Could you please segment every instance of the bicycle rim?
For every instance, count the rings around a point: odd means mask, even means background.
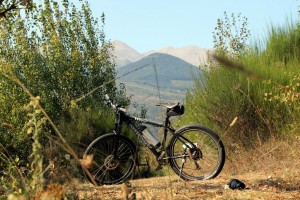
[[[91,174],[98,185],[105,184],[115,184],[121,182],[125,179],[129,177],[134,167],[135,159],[135,150],[134,146],[131,141],[127,138],[123,136],[119,136],[112,134],[108,134],[98,138],[92,142],[86,150],[85,155],[93,155],[93,164],[88,170]],[[115,157],[114,148],[114,142],[118,140],[118,150]],[[88,176],[88,180],[92,182]]]
[[[199,180],[210,179],[216,177],[221,171],[223,167],[225,160],[225,152],[224,147],[221,141],[217,135],[212,131],[204,127],[200,126],[190,126],[182,128],[176,134],[171,140],[169,146],[170,164],[175,173],[183,179],[188,180]]]

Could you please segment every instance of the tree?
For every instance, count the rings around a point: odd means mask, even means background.
[[[22,13],[22,10],[14,10],[16,15],[6,15],[7,21],[0,23],[0,45],[5,48],[0,48],[0,115],[5,121],[9,122],[15,126],[14,132],[8,134],[6,130],[1,130],[0,142],[4,144],[12,144],[16,147],[29,144],[25,143],[27,137],[26,134],[20,134],[27,118],[23,108],[29,98],[14,80],[20,80],[31,92],[35,96],[41,96],[40,103],[52,119],[57,123],[64,117],[69,116],[70,103],[75,99],[84,99],[76,105],[80,109],[86,110],[92,107],[102,106],[103,94],[107,93],[114,97],[118,93],[115,81],[116,76],[114,61],[112,55],[113,46],[105,38],[104,30],[99,30],[97,19],[93,18],[91,12],[90,8],[87,2],[83,2],[80,10],[66,0],[63,0],[61,5],[57,2],[53,0],[45,0],[39,5],[31,4],[36,8],[29,12]],[[99,89],[84,98],[79,98],[96,88]],[[101,21],[104,23],[104,14]],[[98,87],[104,84],[106,84],[102,87]]]
[[[8,14],[12,13],[16,10],[25,9],[31,10],[33,7],[33,1],[31,0],[22,0],[18,1],[14,0],[0,0],[0,19],[2,18],[6,18]]]
[[[250,35],[250,31],[247,27],[248,25],[248,21],[246,17],[242,17],[240,13],[236,16],[232,12],[230,19],[228,16],[226,12],[224,12],[224,18],[219,18],[217,21],[217,27],[216,25],[215,30],[213,33],[213,37],[214,47],[217,52],[217,53],[224,54],[227,56],[231,57],[231,59],[235,59],[248,48],[246,43]]]

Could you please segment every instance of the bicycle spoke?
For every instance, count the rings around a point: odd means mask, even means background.
[[[184,179],[188,180],[203,179],[214,177],[220,172],[224,164],[224,151],[223,146],[218,136],[213,133],[209,130],[205,128],[198,126],[191,126],[190,131],[188,127],[184,129],[176,135],[173,138],[170,142],[171,146],[171,152],[169,157],[171,166],[174,171]],[[184,164],[181,163],[182,157],[187,157]]]
[[[129,176],[133,169],[134,163],[134,147],[129,139],[123,136],[117,136],[113,134],[109,134],[99,138],[88,147],[85,154],[87,155],[94,154],[94,159],[92,167],[89,171],[91,172],[95,179],[98,184],[110,184],[117,183],[121,181]],[[117,140],[118,144],[117,152],[115,152],[114,148]]]

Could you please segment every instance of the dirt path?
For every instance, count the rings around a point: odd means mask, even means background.
[[[121,185],[101,186],[95,187],[89,184],[84,185],[79,189],[80,199],[125,199],[126,189],[130,192],[129,196],[134,196],[138,199],[152,200],[159,199],[174,199],[178,200],[191,199],[247,199],[251,200],[256,199],[300,199],[300,178],[293,177],[293,181],[290,179],[284,179],[274,174],[265,174],[250,173],[246,174],[233,176],[243,181],[249,189],[239,191],[227,189],[224,189],[225,184],[232,178],[221,174],[216,179],[211,180],[187,182],[182,180],[175,176],[170,176],[133,180],[129,181],[128,186]]]

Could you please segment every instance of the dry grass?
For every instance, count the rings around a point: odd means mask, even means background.
[[[268,143],[258,146],[254,149],[247,151],[237,148],[234,152],[229,152],[223,171],[217,178],[210,180],[187,182],[180,179],[175,175],[171,174],[163,177],[158,177],[143,179],[135,179],[123,184],[115,185],[94,186],[88,183],[82,184],[75,180],[72,183],[63,185],[56,184],[48,185],[42,192],[35,196],[35,199],[60,199],[61,195],[67,199],[141,199],[145,200],[168,199],[180,200],[189,199],[255,199],[300,199],[300,148],[300,141],[290,142],[286,141],[270,140]],[[242,181],[246,184],[247,189],[243,190],[231,190],[224,187],[232,178],[236,178]],[[165,167],[166,172],[172,171],[169,167]],[[20,200],[26,196],[18,196]]]
[[[189,199],[268,199],[300,199],[300,148],[300,141],[295,141],[291,142],[285,141],[272,140],[262,145],[257,145],[255,149],[247,151],[237,148],[233,151],[227,153],[227,159],[223,170],[217,178],[211,180],[187,182],[180,179],[175,175],[171,174],[163,177],[130,180],[129,182],[117,185],[94,186],[88,183],[82,184],[75,180],[71,183],[67,185],[52,184],[47,186],[44,191],[35,196],[35,199],[59,199],[63,196],[67,199],[141,199],[145,200],[168,199],[180,200]],[[246,185],[247,189],[243,190],[235,190],[225,189],[224,186],[233,178],[241,179]],[[173,171],[167,166],[164,171],[169,172]],[[20,200],[26,196],[18,196]]]
[[[247,174],[234,176],[237,178],[244,181],[249,189],[241,191],[227,190],[224,189],[224,185],[228,182],[228,177],[222,173],[218,178],[211,180],[187,182],[180,180],[175,176],[169,177],[161,177],[145,179],[135,180],[130,181],[131,187],[131,193],[127,196],[134,196],[138,199],[152,200],[159,199],[235,199],[300,199],[300,181],[297,187],[283,188],[285,187],[278,187],[278,185],[286,183],[278,181],[280,180],[276,178],[268,178],[268,175],[262,174],[249,173]],[[124,193],[122,193],[122,185],[103,186],[95,187],[88,185],[82,185],[79,194],[79,199],[125,199]]]
[[[131,180],[126,184],[106,186],[101,186],[95,187],[90,184],[84,184],[77,187],[79,199],[127,199],[143,199],[147,200],[164,199],[252,199],[300,199],[300,157],[299,159],[300,151],[299,146],[300,142],[294,142],[292,143],[272,140],[266,144],[259,146],[255,149],[247,152],[241,151],[234,154],[229,154],[229,160],[226,161],[225,167],[221,174],[216,178],[212,180],[186,182],[173,175],[162,177],[158,177],[145,179]],[[225,184],[232,178],[236,178],[243,181],[248,189],[240,191],[228,190],[224,189]]]
[[[236,148],[235,152],[230,152],[227,156],[227,162],[224,169],[225,173],[233,175],[238,174],[242,174],[250,172],[264,172],[273,173],[274,175],[278,175],[285,179],[299,176],[300,152],[299,145],[300,147],[300,141],[280,141],[273,139],[266,143],[261,145],[257,145],[255,148],[248,151],[242,149]]]

